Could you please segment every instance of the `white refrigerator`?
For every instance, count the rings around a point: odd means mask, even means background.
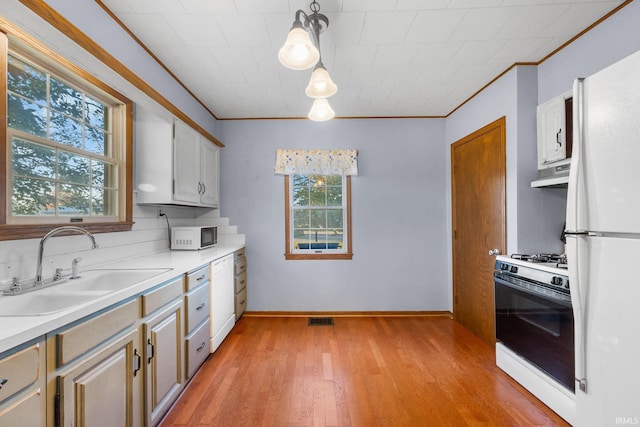
[[[587,78],[574,82],[574,140],[567,200],[566,245],[572,301],[575,319],[576,383],[576,426],[591,426],[640,425],[640,51]]]

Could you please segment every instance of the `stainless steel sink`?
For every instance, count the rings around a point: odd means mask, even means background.
[[[81,272],[78,279],[70,279],[63,283],[19,295],[0,297],[0,316],[28,316],[47,315],[70,308],[107,294],[139,283],[171,270],[170,268],[154,268],[150,269],[97,269]]]

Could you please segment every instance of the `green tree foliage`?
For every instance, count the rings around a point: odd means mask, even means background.
[[[106,155],[106,145],[107,107],[57,78],[13,56],[8,57],[8,127],[41,138],[96,154]],[[12,143],[12,211],[14,215],[40,215],[54,212],[61,215],[72,215],[105,214],[105,180],[106,164],[72,152],[54,148],[23,138],[14,137]]]

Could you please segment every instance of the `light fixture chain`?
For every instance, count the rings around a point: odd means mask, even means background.
[[[315,13],[319,12],[320,8],[320,7],[319,3],[315,0],[313,0],[309,7],[310,7],[310,10]]]

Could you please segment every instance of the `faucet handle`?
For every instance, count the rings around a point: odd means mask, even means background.
[[[62,279],[63,273],[63,269],[61,268],[56,268],[55,271],[54,278],[53,276],[53,281],[57,281]]]

